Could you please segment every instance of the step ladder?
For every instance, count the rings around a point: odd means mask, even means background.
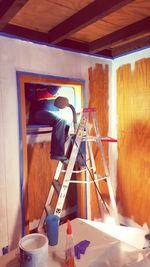
[[[70,155],[69,162],[66,168],[66,170],[62,169],[63,163],[59,161],[56,171],[46,202],[39,224],[37,229],[41,229],[43,227],[45,219],[47,215],[52,213],[61,217],[63,207],[70,183],[84,183],[88,185],[94,183],[96,190],[98,201],[99,208],[101,215],[103,221],[104,219],[106,210],[118,223],[118,217],[117,208],[112,187],[108,169],[104,153],[102,141],[115,142],[116,140],[112,138],[102,138],[99,131],[98,126],[96,115],[96,108],[84,108],[82,112],[80,121],[75,135]],[[96,166],[94,158],[92,146],[92,142],[96,142],[98,146],[100,153],[102,165],[104,172],[104,176],[98,174],[96,170]],[[102,196],[99,183],[101,181],[105,181],[107,185],[110,201],[109,205],[105,202]],[[77,157],[80,153],[85,164],[84,163],[85,167],[78,171],[74,169]],[[71,178],[73,173],[81,172],[85,172],[85,181],[72,180]],[[90,136],[88,125],[90,113],[92,115],[91,120],[92,118],[93,125],[95,132],[95,136]],[[55,210],[52,210],[50,203],[51,203],[55,190],[58,194],[58,198]],[[80,150],[81,142],[85,142],[85,149],[86,153],[83,155]],[[65,172],[62,184],[60,184],[59,179],[61,172]],[[70,146],[70,142],[68,140],[67,149],[68,150]]]

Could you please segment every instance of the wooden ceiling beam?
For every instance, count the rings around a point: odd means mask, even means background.
[[[105,49],[101,51],[94,54],[95,55],[101,57],[108,57],[106,58],[110,57],[108,58],[113,58],[112,51],[111,49]]]
[[[21,27],[15,25],[9,24],[3,30],[4,33],[19,37],[20,38],[31,41],[36,41],[40,43],[42,43],[44,42],[48,44],[48,34]],[[88,44],[72,40],[66,39],[56,45],[54,46],[56,47],[65,48],[69,50],[73,50],[81,52],[89,52],[89,46]]]
[[[1,0],[0,3],[0,30],[2,30],[16,14],[28,1],[29,0]]]
[[[94,41],[90,43],[90,52],[95,52],[100,51],[106,48],[111,46],[113,43],[121,41],[130,39],[136,36],[141,36],[146,33],[150,31],[150,17],[146,17],[146,18],[140,21],[134,23],[119,30],[105,36]]]
[[[21,27],[10,24],[9,24],[4,28],[3,32],[10,35],[15,36],[22,39],[27,40],[31,42],[36,42],[48,44],[48,36],[47,34],[36,31]],[[81,53],[85,53],[89,54],[89,44],[84,43],[72,40],[66,39],[65,40],[61,42],[56,45],[54,45],[54,47],[63,49],[66,48],[67,50],[80,52]],[[112,58],[112,54],[110,50],[105,50],[98,53],[94,54],[99,57],[105,56],[103,57],[108,57]]]
[[[65,48],[72,51],[76,51],[82,53],[86,53],[90,54],[89,51],[89,43],[85,43],[69,39],[66,39],[62,41],[58,43],[57,42],[57,46],[63,49],[64,48]],[[112,50],[110,49],[106,49],[108,50],[104,50],[98,53],[96,53],[93,55],[100,57],[108,57],[112,58]]]
[[[58,43],[57,42],[57,46],[59,46],[63,48],[68,48],[66,49],[74,50],[78,51],[82,53],[83,52],[89,52],[89,44],[73,40],[69,39],[66,39],[62,41]]]
[[[145,47],[150,46],[150,35],[148,36],[146,36],[142,38],[140,38],[131,42],[127,43],[123,45],[121,45],[112,49],[112,53],[113,57],[126,53],[128,53],[134,50],[135,50]]]
[[[32,42],[32,41],[36,41],[40,43],[44,43],[42,42],[48,43],[48,35],[44,33],[37,31],[36,31],[29,29],[17,26],[11,24],[7,24],[5,28],[3,30],[4,33],[19,37],[21,39],[23,39],[28,40]]]
[[[4,28],[3,32],[10,35],[19,37],[19,38],[27,40],[32,42],[33,41],[40,42],[38,43],[43,43],[43,42],[48,44],[48,34],[21,27],[10,24],[9,24]],[[72,40],[66,39],[64,40],[56,45],[54,46],[56,47],[63,48],[61,49],[65,48],[68,50],[74,50],[82,53],[83,52],[89,53],[89,45],[84,43]]]
[[[105,0],[96,0],[90,4],[82,9],[78,12],[55,27],[48,32],[49,38],[49,42],[55,44],[66,38],[68,36],[75,32],[76,32],[85,27],[98,20],[103,18],[107,15],[115,11],[135,0],[113,0],[109,1]]]

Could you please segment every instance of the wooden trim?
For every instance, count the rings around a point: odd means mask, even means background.
[[[7,24],[16,14],[28,1],[29,0],[2,0],[0,3],[0,30],[2,30]]]
[[[82,9],[78,12],[48,32],[49,38],[49,42],[54,44],[64,39],[68,36],[77,31],[100,19],[113,12],[128,4],[132,2],[134,0],[113,0],[109,1],[103,0],[97,0]]]
[[[72,79],[59,77],[42,75],[38,74],[29,74],[31,73],[23,74],[21,72],[20,77],[22,77],[23,80],[24,78],[25,83],[41,83],[39,84],[43,83],[54,84],[52,83],[59,85],[79,85],[84,86],[84,81],[80,80],[78,81],[76,78],[74,81],[72,77]]]
[[[22,150],[23,156],[22,154],[23,164],[23,177],[24,175],[23,183],[24,195],[23,200],[24,198],[24,202],[22,206],[25,210],[21,212],[25,212],[25,214],[23,214],[22,219],[25,216],[25,229],[23,229],[23,235],[26,231],[27,234],[29,231],[29,220],[28,203],[28,186],[27,179],[28,181],[27,174],[27,149],[26,134],[26,115],[25,98],[24,81],[23,77],[20,76],[19,78],[20,86],[20,104],[21,120],[21,124],[19,128],[20,129],[21,127],[22,131]]]
[[[119,30],[105,36],[94,41],[90,43],[90,52],[96,52],[102,50],[107,47],[114,43],[122,40],[126,40],[129,38],[135,37],[136,36],[140,36],[144,34],[145,33],[149,32],[150,26],[150,17],[146,17],[146,18],[142,20],[132,24]]]

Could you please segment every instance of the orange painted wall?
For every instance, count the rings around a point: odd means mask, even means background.
[[[33,221],[34,219],[38,219],[40,218],[43,211],[43,208],[46,202],[47,198],[56,169],[58,162],[59,161],[50,160],[50,143],[46,143],[42,142],[44,143],[38,143],[33,145],[29,144],[28,145],[28,201],[29,221]],[[76,205],[76,193],[75,186],[71,185],[70,184],[68,191],[68,197],[66,197],[66,200],[64,205],[64,209]],[[55,208],[58,195],[56,192],[52,200],[51,206],[54,210]]]
[[[135,63],[134,70],[131,70],[131,66],[130,64],[122,66],[117,70],[117,105],[118,127],[118,153],[117,176],[117,192],[118,206],[120,214],[133,220],[138,224],[142,225],[146,222],[150,228],[150,149],[150,58],[140,60]]]
[[[108,75],[108,65],[96,64],[94,68],[89,68],[89,82],[90,94],[89,107],[93,107],[96,108],[97,119],[98,121],[98,125],[100,132],[101,136],[107,136],[108,134],[108,84],[109,80]],[[92,184],[91,187],[91,215],[92,219],[96,218],[100,218],[101,216],[99,209],[97,196],[96,191],[94,184]],[[102,162],[100,158],[99,150],[97,146],[93,144],[93,147],[94,155],[97,171],[99,174],[104,175],[104,170],[102,166]],[[108,198],[108,193],[106,184],[103,180],[99,183],[99,187],[101,191],[103,197],[106,201],[110,200]],[[108,159],[108,143],[103,143],[103,145],[106,161],[107,159],[107,164],[109,164]],[[91,129],[91,133],[92,135],[92,131]]]

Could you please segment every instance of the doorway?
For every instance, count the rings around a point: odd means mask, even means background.
[[[36,74],[24,72],[17,72],[16,75],[17,75],[18,103],[19,129],[19,138],[20,160],[20,187],[21,195],[22,217],[22,235],[24,235],[31,230],[30,223],[38,220],[46,198],[48,188],[52,178],[54,174],[57,162],[49,160],[49,152],[50,142],[41,142],[41,140],[33,146],[33,144],[28,144],[28,129],[27,125],[28,113],[28,100],[27,102],[28,88],[36,89],[36,85],[48,86],[51,85],[58,86],[62,95],[63,93],[66,97],[67,91],[70,92],[67,96],[71,95],[70,96],[75,106],[77,112],[81,111],[81,108],[83,108],[85,101],[85,96],[84,92],[85,86],[85,80],[80,80],[61,77],[56,77],[48,75]],[[39,174],[41,168],[36,167],[41,165],[43,166],[43,173]],[[38,178],[38,175],[41,175],[41,179]],[[73,94],[75,99],[72,99]]]

